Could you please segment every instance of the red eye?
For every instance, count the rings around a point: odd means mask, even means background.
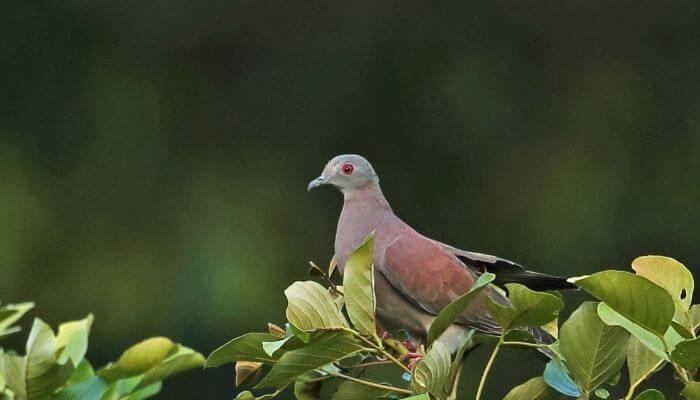
[[[353,165],[348,163],[349,164],[345,164],[342,166],[342,170],[345,175],[350,175],[354,171],[354,167]]]

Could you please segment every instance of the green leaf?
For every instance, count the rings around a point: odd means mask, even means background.
[[[644,380],[650,376],[665,362],[663,358],[659,356],[642,342],[633,335],[628,342],[627,353],[627,360],[629,372],[630,386],[635,388]]]
[[[546,384],[560,393],[568,396],[577,398],[581,396],[581,391],[576,383],[572,380],[566,367],[561,360],[554,358],[547,363],[543,374],[543,379]]]
[[[431,324],[428,333],[428,343],[431,344],[440,337],[449,326],[464,312],[483,289],[491,282],[495,279],[495,275],[490,273],[483,273],[477,280],[469,291],[455,300],[443,309],[438,314]]]
[[[531,379],[520,385],[512,389],[503,400],[564,400],[571,398],[550,388],[544,381],[542,377],[537,377]]]
[[[559,341],[559,348],[575,381],[584,392],[589,393],[601,384],[609,380],[621,369],[626,357],[629,334],[622,328],[615,326],[606,326],[599,317],[597,311],[597,304],[592,302],[585,302],[576,310],[562,326]]]
[[[266,333],[247,333],[228,342],[212,352],[206,361],[205,368],[216,367],[228,363],[240,361],[254,361],[269,364],[276,362],[276,358],[269,356],[263,348],[263,342],[271,342],[277,340],[277,336]]]
[[[109,387],[108,383],[99,377],[94,376],[78,384],[68,386],[59,392],[56,397],[57,400],[100,400]]]
[[[700,305],[692,305],[689,311],[689,315],[691,324],[690,326],[694,332],[695,331],[699,328],[700,328]]]
[[[646,256],[635,259],[632,263],[632,268],[637,274],[646,278],[666,290],[672,298],[676,306],[677,312],[683,312],[689,310],[693,296],[694,286],[694,281],[692,273],[681,263],[672,258],[660,256]]]
[[[296,381],[294,385],[294,395],[297,400],[318,400],[320,397],[321,381],[313,382]]]
[[[116,363],[112,363],[98,372],[99,376],[109,382],[132,377],[140,376],[139,388],[143,388],[168,377],[186,370],[200,367],[204,365],[204,359],[202,355],[186,347],[176,344],[164,337],[154,337],[140,342],[126,350]]]
[[[700,382],[691,382],[687,383],[684,389],[681,393],[686,399],[691,400],[700,400]]]
[[[201,369],[205,362],[204,357],[199,353],[187,347],[180,345],[176,345],[171,351],[169,355],[157,365],[149,369],[144,375],[141,387],[153,384],[183,372],[194,369]]]
[[[439,341],[435,341],[424,357],[416,365],[413,371],[411,385],[414,392],[426,392],[439,400],[446,398],[451,388],[451,356],[449,351],[445,345]]]
[[[603,388],[599,388],[594,391],[595,396],[602,399],[607,399],[610,395],[609,391]]]
[[[74,368],[71,363],[59,364],[56,355],[56,338],[51,328],[45,323],[39,319],[35,319],[28,337],[26,345],[26,355],[22,357],[10,354],[3,354],[2,373],[10,389],[20,398],[41,400],[49,398],[70,376]]]
[[[570,279],[570,281],[590,293],[595,297],[604,302],[611,308],[631,321],[660,336],[664,335],[668,329],[675,312],[675,306],[671,297],[666,290],[643,277],[622,271],[607,270],[587,277]]]
[[[145,399],[150,398],[156,395],[161,392],[162,386],[162,382],[159,381],[149,385],[141,388],[124,397],[119,400],[141,400]]]
[[[375,297],[374,288],[373,263],[373,252],[374,230],[364,241],[359,247],[352,252],[345,265],[343,280],[344,299],[347,312],[351,322],[357,331],[364,336],[372,338],[377,342],[380,342],[376,333]]]
[[[431,400],[429,395],[427,394],[421,394],[413,396],[406,398],[402,399],[404,400]]]
[[[700,338],[694,338],[696,339],[686,340],[681,342],[676,345],[670,356],[671,361],[689,371],[695,371],[700,365]]]
[[[636,396],[634,400],[665,400],[665,398],[663,394],[657,390],[653,389],[648,389]]]
[[[93,319],[93,315],[89,315],[82,320],[67,322],[59,325],[58,333],[56,337],[56,348],[59,363],[63,364],[69,360],[77,367],[83,359],[87,351],[88,345],[88,338]]]
[[[235,383],[236,387],[237,387],[245,383],[249,383],[252,381],[257,381],[257,377],[260,375],[263,364],[258,362],[248,361],[238,361],[235,365]]]
[[[290,323],[300,329],[306,330],[347,327],[348,325],[333,299],[326,289],[318,283],[311,281],[296,281],[284,291],[288,301],[288,305],[286,311],[286,315]]]
[[[34,303],[30,302],[24,302],[26,303],[10,304],[0,307],[0,337],[10,333],[17,332],[20,328],[10,328],[15,323],[24,315],[34,307]]]
[[[280,389],[289,384],[291,380],[300,375],[330,363],[358,353],[364,349],[351,333],[344,330],[323,330],[312,333],[309,343],[298,348],[284,352],[273,366],[271,370],[255,388],[273,387]]]
[[[343,381],[338,387],[337,391],[331,396],[331,400],[378,400],[386,397],[390,392],[384,389],[372,387],[350,381]]]
[[[506,285],[509,293],[510,307],[504,307],[495,303],[489,299],[489,309],[496,320],[502,328],[504,332],[510,329],[519,327],[540,326],[548,323],[557,318],[559,310],[563,307],[563,302],[559,297],[550,293],[533,291],[520,284],[510,283]]]
[[[601,319],[606,325],[615,326],[620,326],[629,332],[655,354],[663,359],[668,361],[668,356],[666,353],[664,344],[661,338],[649,331],[634,323],[618,313],[604,303],[599,303],[598,308],[598,314]]]

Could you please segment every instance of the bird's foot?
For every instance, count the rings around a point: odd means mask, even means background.
[[[417,363],[422,360],[422,359],[424,355],[418,352],[413,351],[415,352],[410,352],[406,354],[406,358],[409,360],[408,365],[409,369],[413,369],[416,363]]]

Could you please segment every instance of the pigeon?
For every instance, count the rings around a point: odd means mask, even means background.
[[[402,328],[416,338],[424,338],[434,318],[441,310],[470,289],[481,273],[490,272],[496,275],[493,285],[502,286],[507,283],[520,283],[534,290],[548,290],[571,289],[576,288],[565,279],[526,270],[520,265],[499,257],[462,250],[424,236],[396,216],[381,190],[378,176],[372,166],[363,156],[349,154],[336,156],[327,163],[321,175],[308,183],[308,190],[324,185],[333,185],[342,192],[344,199],[343,207],[338,221],[335,239],[335,259],[342,275],[344,265],[353,251],[374,231],[373,258],[377,317],[380,323]],[[500,335],[500,327],[488,312],[487,299],[506,307],[509,303],[503,291],[489,285],[438,339],[452,352],[456,352],[472,331]],[[539,329],[532,331],[540,341],[548,341],[547,334]]]

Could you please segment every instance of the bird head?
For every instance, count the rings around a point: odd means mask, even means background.
[[[348,154],[337,156],[330,160],[325,167],[321,175],[310,182],[308,186],[308,190],[327,184],[337,187],[341,192],[346,193],[352,192],[366,188],[378,186],[379,179],[370,163],[364,157],[357,155]]]

